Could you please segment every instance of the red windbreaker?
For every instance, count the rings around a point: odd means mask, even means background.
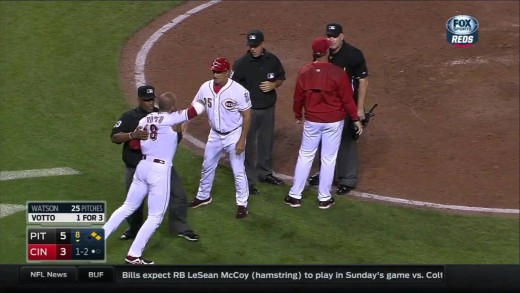
[[[329,123],[343,120],[348,113],[354,122],[359,120],[357,113],[358,109],[353,98],[353,91],[352,86],[346,74],[342,69],[331,63],[325,62],[312,62],[303,66],[298,73],[294,95],[293,109],[296,119],[302,119],[302,109],[305,108],[305,119],[312,122]]]

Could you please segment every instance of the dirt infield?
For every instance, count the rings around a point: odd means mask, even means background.
[[[287,80],[279,90],[276,117],[274,170],[278,173],[293,175],[302,129],[294,123],[292,111],[292,95],[297,69],[311,58],[310,43],[313,38],[324,33],[325,23],[335,21],[343,24],[346,41],[362,49],[366,57],[370,74],[368,105],[379,103],[375,117],[359,142],[361,159],[359,191],[444,204],[518,209],[519,205],[519,2],[418,2],[276,1],[226,1],[215,5],[189,17],[163,35],[149,52],[145,70],[147,82],[154,85],[158,92],[173,91],[181,98],[181,106],[188,105],[201,84],[211,78],[210,63],[216,56],[224,56],[233,61],[246,52],[245,33],[254,27],[264,31],[267,49],[279,56],[287,72]],[[177,16],[200,4],[197,0],[191,1],[164,14],[132,37],[122,52],[121,67],[121,83],[131,103],[135,105],[135,60],[138,51],[151,34]],[[463,50],[446,42],[446,22],[451,16],[467,13],[480,21],[479,43]],[[209,128],[206,117],[190,122],[189,133],[205,142]]]

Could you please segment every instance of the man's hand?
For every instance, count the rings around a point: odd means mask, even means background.
[[[364,108],[358,108],[358,112],[357,113],[360,121],[363,121],[365,118],[365,113]]]
[[[239,140],[236,144],[235,151],[236,149],[236,154],[238,155],[242,153],[243,151],[244,153],[245,147],[245,140]]]
[[[148,139],[148,132],[144,130],[143,129],[140,125],[135,131],[131,133],[131,137],[134,139],[137,139],[144,140]]]
[[[187,129],[188,125],[187,127],[187,122],[182,122],[184,123],[173,125],[175,126],[172,126],[173,131],[180,132],[184,134],[186,133]]]
[[[357,130],[356,134],[359,136],[361,135],[363,131],[363,127],[361,122],[360,121],[356,121],[353,123],[357,126]]]
[[[303,123],[302,119],[296,119],[296,123],[298,124],[302,124]]]
[[[276,88],[276,84],[275,82],[265,81],[263,82],[261,82],[259,88],[265,93],[271,91]]]

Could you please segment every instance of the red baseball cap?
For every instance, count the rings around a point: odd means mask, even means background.
[[[330,41],[325,37],[321,36],[316,38],[315,38],[312,43],[312,47],[313,53],[317,55],[318,56],[322,56],[326,54],[329,50],[330,44],[331,46],[331,41]]]
[[[226,58],[222,57],[219,57],[214,60],[210,69],[213,71],[218,72],[222,72],[230,70],[231,67],[229,62]]]

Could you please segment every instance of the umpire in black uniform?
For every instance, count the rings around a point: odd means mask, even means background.
[[[128,111],[123,114],[112,130],[111,137],[112,142],[118,144],[124,143],[122,153],[122,158],[126,168],[125,180],[126,188],[126,192],[130,188],[137,165],[142,158],[142,154],[140,148],[139,139],[146,139],[148,134],[143,130],[136,130],[140,119],[152,112],[156,112],[159,110],[155,106],[155,88],[149,85],[139,86],[137,91],[138,99],[138,107]],[[170,233],[175,234],[191,241],[197,241],[199,237],[189,226],[187,222],[187,197],[180,178],[172,164],[171,175],[171,181],[169,211],[169,227]],[[133,239],[144,222],[144,206],[143,204],[127,219],[129,227],[120,238],[123,240]],[[182,133],[179,132],[179,143],[182,138]]]
[[[266,183],[277,185],[281,185],[285,182],[274,176],[272,168],[272,156],[275,115],[275,104],[277,100],[276,88],[282,85],[285,79],[285,71],[283,66],[279,59],[275,55],[264,48],[264,34],[258,30],[252,30],[247,35],[247,45],[249,49],[245,55],[244,55],[235,62],[231,78],[246,88],[250,93],[252,106],[251,117],[251,123],[247,138],[245,153],[245,167],[248,180],[250,194],[257,194],[256,184],[259,180]]]
[[[343,30],[341,25],[337,23],[328,23],[325,32],[327,37],[331,42],[329,61],[335,65],[341,67],[348,75],[351,80],[354,91],[354,99],[358,108],[358,115],[361,121],[365,119],[365,107],[368,84],[368,71],[365,58],[362,51],[348,43],[344,39]],[[358,155],[357,142],[353,137],[351,131],[353,122],[348,116],[345,120],[340,146],[337,157],[335,178],[338,183],[336,194],[342,195],[346,194],[356,187],[359,163]],[[309,180],[310,185],[319,185],[319,174],[314,174]]]

